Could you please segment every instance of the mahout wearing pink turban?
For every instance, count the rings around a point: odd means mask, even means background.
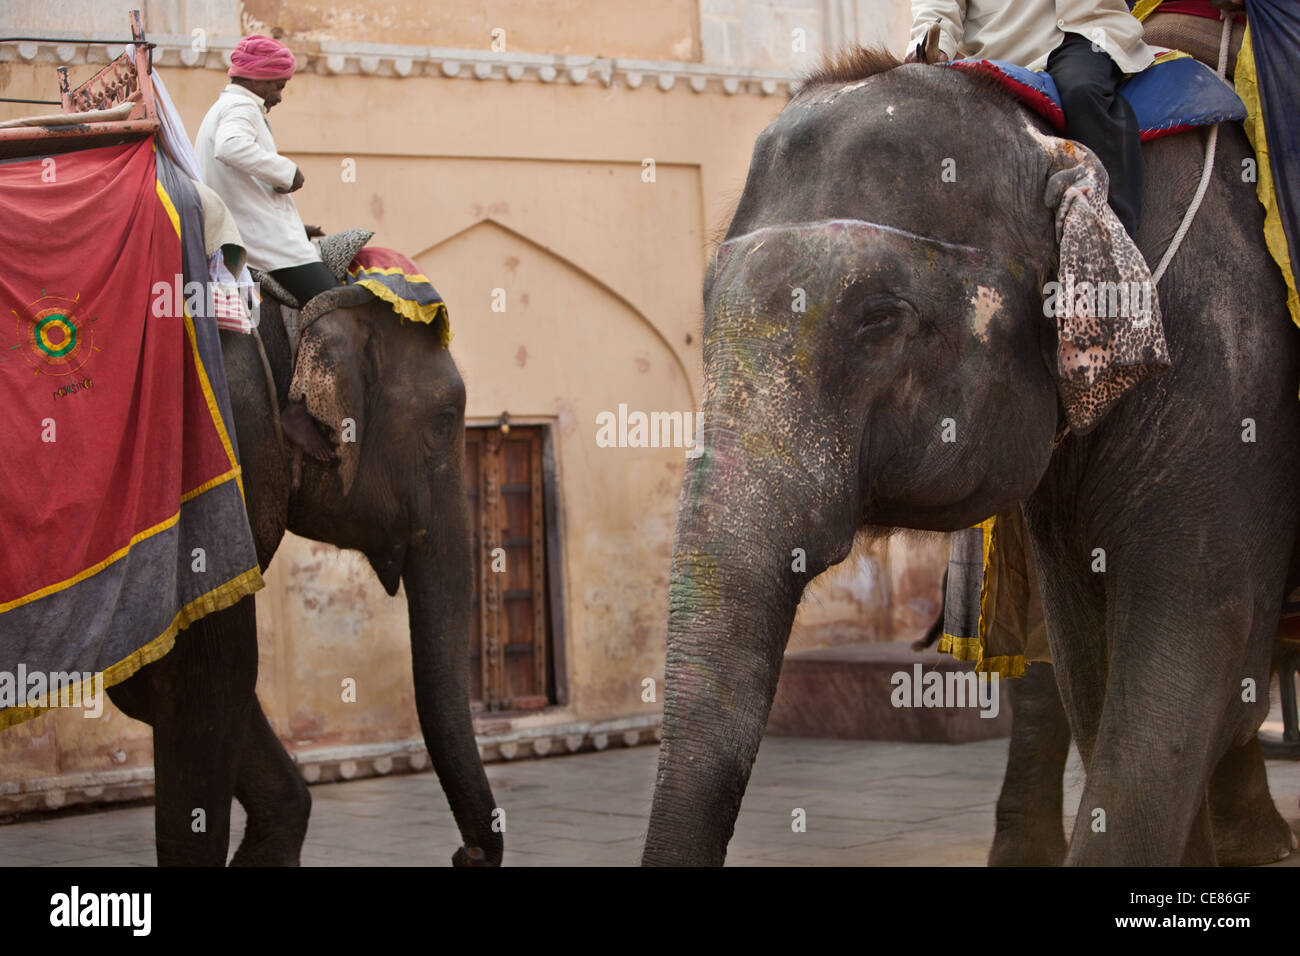
[[[295,57],[288,48],[273,38],[258,34],[242,38],[231,55],[231,64],[227,74],[232,78],[241,77],[256,80],[287,80],[293,75],[295,67]]]

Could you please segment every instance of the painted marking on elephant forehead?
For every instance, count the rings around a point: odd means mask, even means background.
[[[800,232],[812,230],[827,230],[838,226],[853,229],[868,229],[934,245],[949,250],[973,254],[992,254],[993,250],[948,241],[918,234],[896,227],[864,220],[848,218],[834,218],[816,221],[765,226],[722,242],[714,253],[733,244],[747,241],[776,232]],[[766,241],[765,237],[759,245]]]
[[[973,307],[970,318],[970,325],[976,337],[982,342],[987,343],[989,338],[988,333],[989,326],[994,316],[1000,313],[1003,302],[1002,298],[996,290],[979,284],[975,295],[968,300]]]
[[[800,106],[805,108],[816,105],[827,105],[843,94],[852,92],[865,86],[871,79],[867,78],[862,80],[852,82],[828,89],[822,89],[817,92],[809,94],[796,100]]]

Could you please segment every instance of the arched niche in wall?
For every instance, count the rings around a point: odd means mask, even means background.
[[[624,712],[638,701],[639,685],[627,675],[657,673],[661,666],[675,506],[686,459],[683,447],[603,447],[597,443],[597,417],[604,412],[680,412],[695,415],[697,408],[684,368],[655,325],[599,279],[523,235],[487,218],[420,253],[415,259],[448,303],[453,337],[450,349],[466,382],[468,422],[490,421],[506,410],[514,420],[544,421],[552,425],[564,540],[563,569],[572,703],[585,713]]]
[[[677,353],[669,347],[658,327],[618,293],[582,267],[492,218],[486,218],[426,249],[415,258],[448,303],[454,337],[451,349],[463,374],[477,377],[487,372],[480,394],[470,387],[469,405],[487,415],[511,406],[498,406],[503,399],[525,414],[555,414],[564,393],[571,389],[607,394],[617,405],[650,390],[665,396],[655,408],[694,409],[688,376]],[[599,363],[600,367],[580,376],[580,370]],[[662,405],[670,396],[678,405]]]

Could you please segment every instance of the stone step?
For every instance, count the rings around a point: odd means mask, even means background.
[[[943,703],[956,703],[959,682],[964,697],[971,678],[947,676],[972,673],[975,665],[932,650],[914,652],[907,641],[852,644],[787,653],[766,731],[768,735],[910,742],[939,742],[956,743],[1010,736],[1011,720],[1008,680],[997,680],[996,716],[984,717],[978,699],[963,706],[914,706],[917,700],[925,701],[922,691],[937,680],[925,675],[936,674],[942,679]],[[992,714],[993,681],[989,680],[983,692],[990,703],[986,710]],[[913,688],[920,665],[921,691]],[[928,699],[935,704],[935,690]],[[899,706],[904,700],[913,706]]]

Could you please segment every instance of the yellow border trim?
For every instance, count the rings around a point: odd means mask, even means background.
[[[979,660],[981,656],[981,647],[979,638],[962,638],[944,632],[939,642],[938,647],[939,652],[949,654],[959,661]]]
[[[179,520],[179,509],[175,514],[131,537],[126,544],[102,560],[70,577],[4,603],[0,603],[0,614],[66,589],[96,574],[127,555],[135,545],[169,528]],[[237,467],[181,495],[180,502],[184,503],[219,485],[227,482],[233,478],[238,480],[243,470]]]
[[[1023,676],[1026,668],[1026,663],[1024,655],[1006,655],[988,658],[982,658],[977,664],[975,669],[977,673],[986,673],[995,674],[1004,679],[1014,679]]]
[[[182,607],[162,634],[103,671],[103,688],[121,683],[145,666],[162,658],[174,647],[177,633],[208,614],[225,609],[261,589],[264,585],[259,567],[253,567],[195,599]],[[0,710],[0,731],[30,719],[51,708],[47,706],[24,706]]]
[[[237,482],[242,501],[244,498],[241,471],[228,433],[226,429],[197,346],[196,334],[190,314],[183,306],[185,326],[201,388],[213,423],[232,470],[226,473],[233,474]]]
[[[70,587],[98,573],[128,554],[135,545],[153,536],[166,530],[177,523],[180,514],[179,509],[176,513],[151,527],[139,532],[130,538],[127,544],[97,563],[64,580],[50,585],[0,605],[0,613],[6,612]]]
[[[422,283],[432,285],[431,279],[419,273],[409,273],[400,267],[382,267],[366,266],[361,268],[347,270],[349,275],[355,277],[363,273],[370,273],[388,275],[402,275],[409,283]]]
[[[433,325],[438,329],[442,348],[448,347],[453,336],[450,329],[449,318],[445,303],[440,302],[421,305],[404,298],[375,279],[359,279],[354,284],[368,290],[378,298],[389,303],[395,312],[409,320]]]
[[[178,238],[181,236],[181,227],[178,213],[163,185],[160,180],[156,179],[156,192],[174,228]]]
[[[988,622],[987,607],[989,594],[988,581],[989,577],[988,572],[996,545],[996,515],[979,524],[982,533],[983,553],[983,568],[979,608],[979,620],[977,626],[977,632],[980,649],[980,656],[979,661],[983,661],[983,649],[986,643]]]
[[[242,470],[239,466],[213,478],[181,496],[181,503],[185,503],[211,489],[227,482],[233,478],[239,478],[242,474]]]
[[[1148,17],[1158,8],[1162,0],[1138,0],[1131,11],[1132,16],[1140,21],[1144,21]]]
[[[203,362],[197,346],[197,340],[192,318],[183,302],[182,305],[186,332],[199,380],[212,421],[226,454],[229,464],[234,471],[242,501],[245,497],[238,463],[234,453],[233,446],[221,415]],[[160,180],[156,178],[156,192],[179,238],[181,237],[181,228],[178,214],[172,200]]]

